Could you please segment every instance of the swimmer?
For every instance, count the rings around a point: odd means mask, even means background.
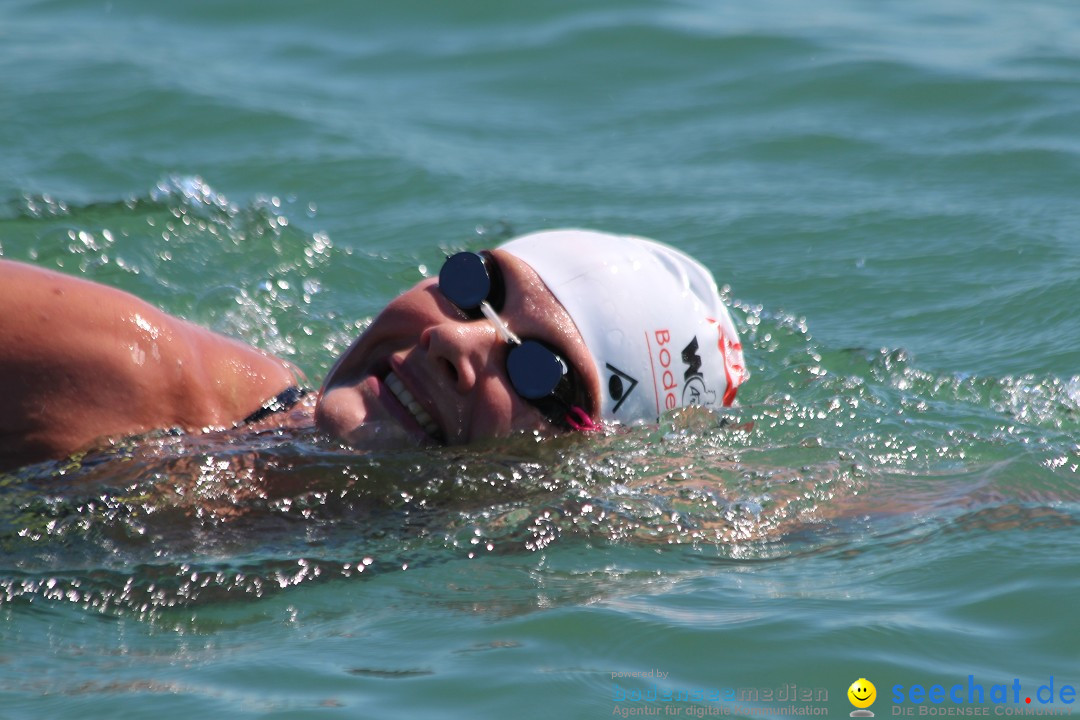
[[[300,370],[287,361],[168,314],[123,291],[22,263],[0,259],[0,452],[0,470],[63,457],[117,439],[169,428],[191,433],[235,428],[314,427],[357,449],[433,444],[462,444],[524,432],[591,431],[610,423],[654,422],[663,412],[686,405],[727,406],[747,376],[736,331],[708,270],[682,252],[648,239],[580,230],[552,230],[520,236],[491,251],[457,253],[446,260],[437,278],[425,279],[390,302],[334,364],[317,392],[307,388]]]

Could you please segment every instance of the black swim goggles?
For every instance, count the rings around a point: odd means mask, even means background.
[[[438,286],[440,292],[469,318],[478,319],[486,315],[510,346],[506,356],[506,372],[514,391],[539,409],[549,421],[564,428],[581,429],[596,429],[582,405],[586,403],[578,397],[584,389],[568,362],[550,346],[538,340],[517,338],[496,314],[505,302],[505,287],[498,264],[490,255],[471,252],[459,252],[447,258],[440,271]]]

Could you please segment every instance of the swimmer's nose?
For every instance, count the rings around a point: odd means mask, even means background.
[[[441,373],[458,392],[464,394],[473,390],[480,375],[490,371],[497,348],[504,343],[493,326],[485,322],[448,322],[427,328],[421,335],[421,344],[427,352],[428,358],[434,365],[436,372]]]

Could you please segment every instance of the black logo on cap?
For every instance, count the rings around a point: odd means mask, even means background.
[[[698,353],[699,347],[696,335],[691,341],[681,352],[682,360],[686,367],[684,374],[684,386],[682,396],[682,405],[689,405],[694,404],[701,405],[715,405],[715,392],[708,390],[704,380],[704,376],[701,371],[702,361]]]
[[[617,412],[627,397],[631,394],[638,384],[638,380],[608,363],[605,366],[613,373],[608,380],[608,390],[611,397],[616,403],[612,412]],[[629,382],[629,386],[625,387],[624,380]]]

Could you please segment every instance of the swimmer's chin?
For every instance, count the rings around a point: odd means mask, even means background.
[[[434,440],[421,436],[414,430],[407,429],[395,418],[378,417],[358,395],[344,388],[330,388],[321,396],[315,410],[315,424],[317,429],[352,447],[365,450],[376,449],[410,449],[420,447],[438,445]]]
[[[438,445],[433,441],[419,439],[400,426],[392,422],[381,421],[365,422],[353,428],[348,432],[334,433],[335,437],[354,449],[361,450],[402,450],[433,446]]]

